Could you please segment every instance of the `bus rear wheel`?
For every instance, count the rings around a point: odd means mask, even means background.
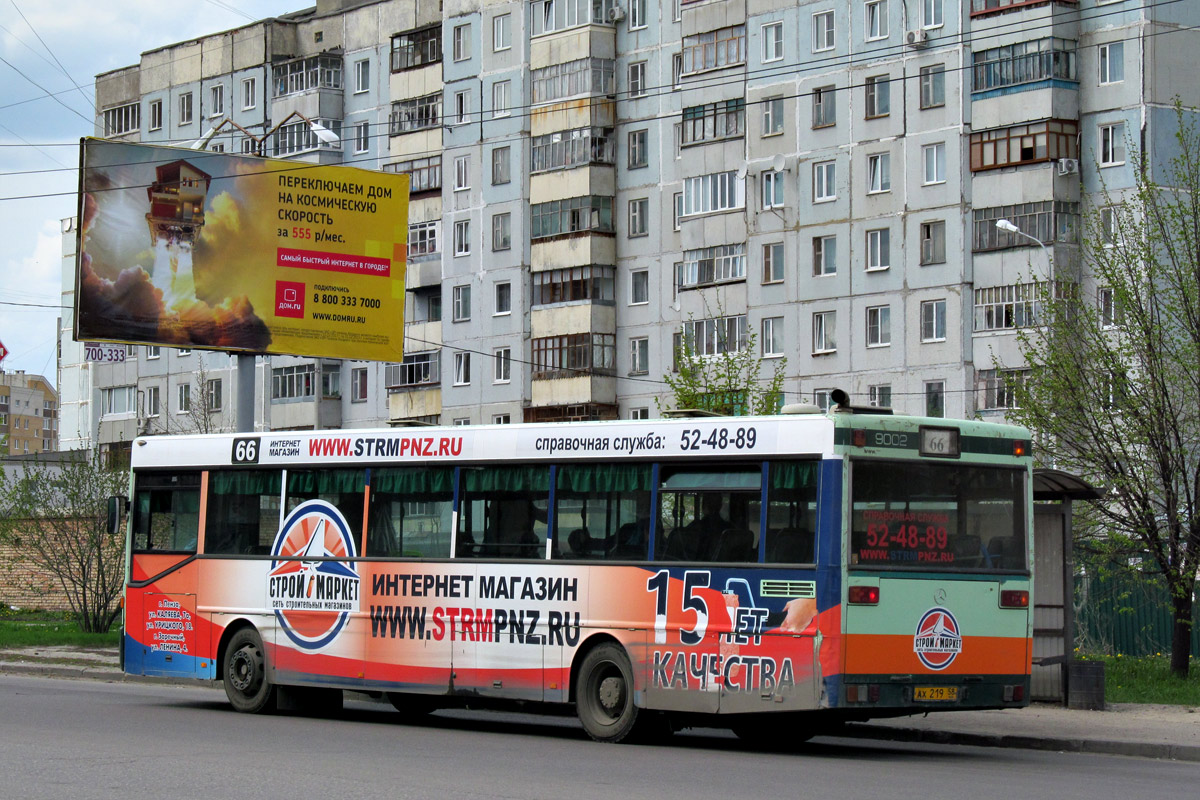
[[[641,709],[634,703],[634,688],[633,673],[628,657],[620,646],[613,643],[605,643],[596,647],[586,655],[580,667],[576,691],[576,712],[585,730],[595,741],[615,743],[640,739],[653,724],[652,714]]]
[[[260,636],[251,628],[244,628],[234,634],[226,649],[222,669],[224,687],[228,698],[235,710],[245,713],[257,713],[273,710],[276,697],[275,688],[266,678],[265,653]]]

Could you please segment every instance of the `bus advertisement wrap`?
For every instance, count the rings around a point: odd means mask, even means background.
[[[402,354],[409,179],[403,175],[84,138],[82,142],[75,331],[77,339],[265,353],[399,361]]]

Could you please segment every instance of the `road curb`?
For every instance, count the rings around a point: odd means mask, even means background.
[[[168,677],[131,675],[117,670],[97,670],[92,668],[57,665],[9,663],[0,663],[0,674],[8,674],[67,679],[99,681],[113,683],[142,683],[179,686],[216,685],[214,681]]]

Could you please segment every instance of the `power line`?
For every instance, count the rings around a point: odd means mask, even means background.
[[[87,95],[50,48],[17,5],[16,0],[9,0],[22,19],[45,49],[50,55],[62,73],[68,78],[95,113],[96,111],[93,100]]]

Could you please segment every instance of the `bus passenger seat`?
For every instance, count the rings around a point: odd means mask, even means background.
[[[725,562],[738,562],[755,561],[753,550],[753,534],[748,528],[735,529],[731,528],[723,531],[718,539],[712,557],[712,561]]]
[[[798,529],[789,527],[780,530],[769,535],[767,559],[768,563],[800,563],[811,561],[811,548],[812,538],[811,534],[806,535]]]
[[[568,542],[571,552],[571,556],[578,558],[591,558],[592,542],[589,532],[586,528],[579,528],[570,532],[568,536]]]

